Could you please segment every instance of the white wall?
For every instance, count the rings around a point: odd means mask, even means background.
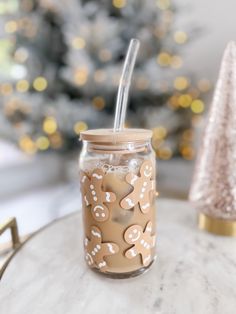
[[[228,41],[232,40],[236,40],[236,0],[176,0],[177,5],[180,6],[180,11],[177,15],[177,24],[188,30],[190,24],[202,27],[203,31],[200,37],[186,46],[184,55],[185,57],[185,66],[189,69],[193,70],[197,73],[198,77],[204,77],[208,78],[214,82],[216,80],[223,51]]]

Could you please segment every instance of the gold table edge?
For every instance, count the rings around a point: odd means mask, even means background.
[[[66,215],[56,219],[47,224],[31,234],[26,238],[24,242],[19,245],[12,253],[3,264],[1,268],[0,269],[0,282],[7,268],[12,260],[15,256],[21,249],[24,245],[28,243],[30,240],[55,223],[60,222],[61,220],[75,216],[79,213],[81,212],[81,207],[79,210],[72,212]]]

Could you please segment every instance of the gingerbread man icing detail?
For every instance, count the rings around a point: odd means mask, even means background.
[[[119,246],[116,244],[111,242],[103,243],[102,240],[102,234],[99,228],[95,226],[91,226],[91,234],[90,239],[86,238],[85,239],[85,257],[87,264],[91,267],[95,267],[99,268],[99,270],[103,272],[107,270],[108,266],[105,260],[104,259],[105,256],[107,256],[115,254],[119,251]]]
[[[99,169],[95,169],[92,173],[90,179],[86,173],[81,171],[81,187],[83,200],[86,206],[91,205],[91,212],[95,220],[101,222],[106,221],[109,217],[109,211],[107,207],[104,203],[111,203],[115,201],[116,197],[114,193],[110,192],[106,192],[102,190],[102,186],[104,174],[103,170]]]
[[[140,209],[144,214],[148,212],[151,206],[150,197],[150,192],[155,190],[155,181],[150,179],[153,175],[153,167],[151,161],[147,161],[143,162],[140,168],[140,176],[138,176],[132,173],[130,173],[126,176],[126,180],[129,184],[133,186],[133,191],[123,199],[122,200],[120,204],[123,209],[130,209],[136,205],[137,204],[139,204]]]
[[[144,232],[140,225],[133,225],[128,228],[125,232],[124,237],[125,241],[129,244],[133,244],[134,245],[125,252],[125,256],[129,259],[131,259],[135,257],[139,254],[141,255],[143,265],[148,266],[152,260],[151,255],[151,250],[155,245],[155,235],[151,235],[152,231],[152,223],[153,222],[149,221],[146,226]]]

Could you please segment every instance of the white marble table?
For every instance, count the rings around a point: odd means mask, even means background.
[[[197,314],[236,314],[236,239],[215,236],[196,230],[196,216],[194,211],[187,202],[158,199],[158,259],[149,272],[139,277],[129,279],[115,280],[99,276],[87,268],[83,260],[82,245],[81,214],[73,214],[51,225],[40,232],[27,242],[11,261],[2,278],[0,285],[0,314],[75,314],[125,313]]]

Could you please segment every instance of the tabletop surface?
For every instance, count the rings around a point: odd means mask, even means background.
[[[86,266],[83,257],[82,224],[81,213],[76,213],[58,221],[44,229],[27,242],[15,256],[7,267],[0,283],[0,314],[52,314],[104,313],[124,313],[201,314],[232,314],[236,312],[236,239],[216,236],[198,230],[196,226],[196,213],[187,202],[182,201],[159,199],[157,203],[158,219],[157,242],[157,259],[148,272],[138,277],[130,279],[110,279],[94,273]]]

